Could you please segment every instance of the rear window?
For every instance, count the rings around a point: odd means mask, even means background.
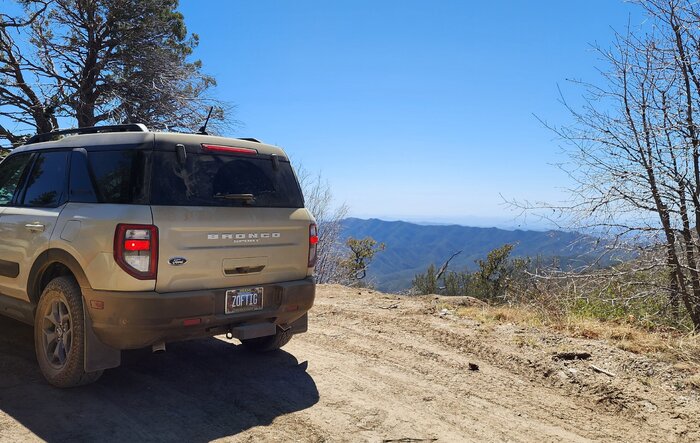
[[[184,164],[179,161],[175,152],[155,151],[153,155],[154,170],[151,185],[151,204],[157,205],[188,206],[239,206],[297,208],[303,207],[303,198],[289,161],[283,160],[275,162],[268,156],[243,156],[216,154],[202,154],[188,153]]]

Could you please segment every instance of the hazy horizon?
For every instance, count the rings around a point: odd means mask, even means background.
[[[432,219],[428,217],[393,216],[389,215],[382,216],[372,215],[358,215],[350,213],[346,218],[354,218],[364,220],[376,219],[387,222],[394,222],[398,221],[427,226],[445,226],[456,225],[465,227],[486,228],[495,228],[510,231],[516,230],[539,231],[557,230],[560,231],[570,231],[573,230],[555,226],[551,223],[534,221],[530,222],[525,222],[503,217],[483,217],[473,216],[436,218]]]

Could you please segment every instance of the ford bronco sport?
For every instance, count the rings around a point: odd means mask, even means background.
[[[69,387],[94,382],[105,369],[120,366],[121,350],[148,347],[161,351],[167,342],[225,334],[253,351],[274,351],[287,343],[293,335],[307,330],[307,312],[314,302],[315,286],[312,277],[318,239],[314,219],[304,207],[302,193],[287,156],[280,148],[249,139],[222,138],[208,135],[150,132],[145,126],[132,124],[59,131],[35,136],[0,162],[0,313],[33,325],[37,360],[44,377],[54,386]]]

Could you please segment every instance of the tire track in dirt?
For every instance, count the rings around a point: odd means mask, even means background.
[[[464,357],[460,359],[450,355],[448,359],[429,350],[437,348],[434,343],[419,347],[401,342],[399,337],[387,337],[383,333],[379,342],[371,330],[357,331],[346,330],[344,339],[333,347],[333,340],[314,340],[318,355],[326,353],[328,348],[343,353],[342,361],[360,358],[361,362],[357,370],[367,369],[362,372],[363,380],[371,383],[384,382],[379,391],[396,395],[393,402],[398,403],[407,398],[418,399],[426,396],[433,399],[432,406],[439,404],[438,408],[426,408],[427,415],[462,431],[466,436],[470,432],[463,424],[485,424],[485,435],[497,435],[512,440],[518,435],[524,436],[524,441],[530,441],[534,438],[545,441],[574,440],[581,436],[604,437],[596,434],[597,425],[592,425],[589,419],[577,424],[573,417],[578,415],[579,406],[568,401],[554,400],[551,393],[536,393],[520,378],[491,367],[482,367],[478,373],[467,373],[468,359]],[[375,351],[386,344],[386,338],[393,344],[380,355]],[[571,413],[562,415],[567,410]]]
[[[446,398],[437,410],[450,411],[444,418],[459,430],[460,423],[476,419],[498,425],[489,430],[491,436],[498,435],[505,439],[522,441],[569,439],[644,441],[661,441],[694,440],[693,426],[677,425],[674,397],[654,389],[645,397],[637,397],[635,392],[626,392],[602,376],[602,381],[589,382],[586,378],[573,382],[570,377],[560,378],[560,374],[551,374],[558,366],[549,358],[539,362],[540,356],[529,356],[511,343],[494,343],[481,337],[473,324],[443,319],[426,313],[426,300],[401,298],[397,310],[380,309],[397,297],[363,293],[359,298],[356,290],[332,286],[324,288],[325,297],[319,297],[311,333],[299,341],[307,341],[305,350],[314,347],[319,359],[329,352],[338,353],[337,359],[347,363],[360,357],[366,368],[362,376],[373,384],[380,380],[388,385],[382,391],[393,393],[403,389],[405,397],[416,398],[431,390]],[[636,404],[646,402],[650,396],[658,403],[668,403],[662,414],[646,414]],[[471,361],[479,362],[482,370],[471,374],[466,369]],[[469,413],[469,409],[487,411],[486,415]],[[404,377],[412,381],[408,389],[403,381]],[[363,365],[357,364],[354,371],[362,371]],[[622,399],[615,403],[616,391]]]

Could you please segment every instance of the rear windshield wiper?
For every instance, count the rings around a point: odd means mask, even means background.
[[[230,194],[216,194],[212,197],[222,199],[236,200],[251,201],[255,200],[255,196],[252,194],[241,194],[232,193]]]

